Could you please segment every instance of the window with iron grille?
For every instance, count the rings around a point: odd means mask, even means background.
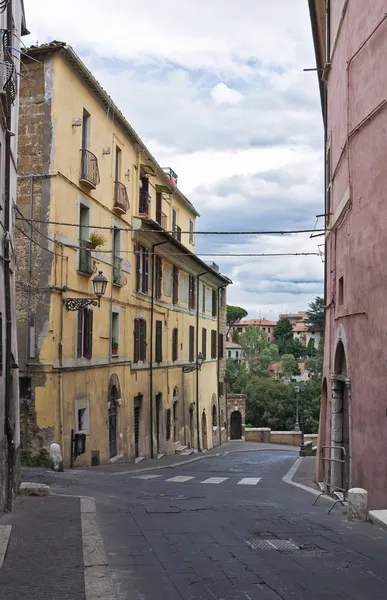
[[[146,361],[146,321],[143,319],[135,319],[134,324],[134,362],[142,362]]]
[[[216,353],[217,347],[216,349],[217,335],[217,331],[215,330],[211,330],[211,358],[215,359],[217,356],[217,351]]]
[[[162,361],[162,321],[158,320],[156,320],[156,330],[155,351],[155,359],[156,363],[161,363]]]
[[[148,293],[149,287],[149,253],[148,249],[142,246],[138,245],[136,251],[136,290],[144,293]]]
[[[196,305],[196,284],[195,277],[191,275],[189,277],[189,309],[195,309]]]
[[[220,332],[218,339],[218,355],[221,360],[224,356],[224,335],[221,333]]]
[[[174,362],[178,360],[178,329],[174,327],[172,334],[172,361]]]
[[[162,261],[161,257],[157,256],[156,258],[155,267],[155,295],[156,299],[160,299],[162,295]]]
[[[194,362],[195,358],[195,350],[194,352],[195,344],[195,330],[194,326],[190,326],[189,329],[189,362]]]
[[[204,359],[206,359],[207,341],[207,332],[206,328],[202,328],[202,354]]]
[[[178,303],[179,295],[179,271],[178,267],[174,266],[173,267],[173,304],[174,304]]]
[[[216,290],[212,290],[212,316],[215,317],[217,316],[217,292]]]
[[[167,409],[166,412],[166,439],[167,441],[170,440],[171,434],[171,409]]]
[[[78,321],[77,324],[77,357],[90,359],[92,356],[93,332],[93,310],[85,308],[86,309],[79,310],[77,316]]]

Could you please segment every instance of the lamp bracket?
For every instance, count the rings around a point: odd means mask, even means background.
[[[200,363],[197,367],[196,365],[190,366],[183,366],[182,370],[184,374],[185,373],[189,373],[198,370],[200,371],[201,370],[201,366]]]
[[[100,306],[100,300],[95,299],[83,298],[67,298],[63,300],[67,311],[76,311],[81,310],[89,306]]]

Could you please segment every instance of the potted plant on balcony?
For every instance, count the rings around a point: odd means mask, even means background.
[[[91,249],[95,249],[96,248],[104,245],[106,241],[106,238],[101,234],[95,231],[94,231],[90,233],[89,238],[87,243],[87,247]]]
[[[118,355],[118,350],[119,346],[118,341],[117,339],[113,337],[112,340],[112,347],[111,345],[112,351],[112,355]]]
[[[115,285],[119,285],[120,283],[120,270],[119,272],[120,265],[118,264],[114,264],[113,267],[113,282]]]

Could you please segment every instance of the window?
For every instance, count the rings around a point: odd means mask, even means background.
[[[262,327],[263,332],[266,332],[266,328],[264,327]]]
[[[194,362],[195,358],[194,353],[195,355],[194,347],[195,349],[195,330],[194,326],[190,326],[189,329],[189,362]]]
[[[117,146],[116,145],[115,164],[115,180],[116,182],[120,182],[121,178],[121,171],[122,157],[122,153],[121,149]]]
[[[136,290],[147,294],[149,289],[149,250],[139,245],[136,251]]]
[[[31,358],[35,358],[36,356],[36,332],[35,319],[33,315],[30,316],[29,333],[29,357]]]
[[[173,237],[177,238],[177,212],[175,208],[172,208],[172,233]]]
[[[162,361],[162,321],[158,320],[156,320],[156,331],[155,352],[155,359],[156,363],[161,363]]]
[[[202,312],[205,313],[206,309],[206,287],[204,283],[202,286]]]
[[[88,398],[81,398],[79,399],[75,399],[75,417],[76,421],[75,423],[76,433],[89,433],[89,403]]]
[[[236,351],[236,359],[239,359],[239,351]]]
[[[121,269],[120,246],[120,230],[114,226],[113,231],[113,284],[120,285],[121,281]]]
[[[147,348],[146,339],[146,321],[143,319],[135,319],[134,340],[134,362],[144,362],[146,359],[146,346]]]
[[[215,317],[217,316],[217,292],[216,290],[212,290],[212,316]]]
[[[217,357],[217,343],[216,345],[217,339],[217,332],[216,330],[212,330],[211,333],[211,358],[214,359]]]
[[[170,440],[171,434],[171,409],[167,409],[166,412],[166,439],[167,441]]]
[[[178,329],[174,327],[172,334],[172,361],[174,362],[178,360]]]
[[[243,332],[243,328],[242,327],[238,327],[237,329],[238,333],[242,333]]]
[[[77,357],[90,359],[92,356],[93,323],[93,310],[86,308],[78,311],[77,344]]]
[[[160,191],[156,191],[156,222],[162,225],[162,192]]]
[[[340,306],[343,304],[344,300],[344,278],[343,276],[339,278],[338,297],[338,302]]]
[[[189,300],[188,305],[189,309],[195,309],[196,305],[196,284],[195,277],[191,275],[189,275]]]
[[[326,184],[325,182],[326,188],[326,194],[325,213],[325,217],[326,227],[330,226],[329,225],[331,208],[331,186],[332,180],[331,182],[332,177],[331,168],[331,152],[330,141],[329,141],[327,150],[326,155],[326,166],[325,170]]]
[[[79,255],[79,271],[83,273],[92,274],[91,257],[91,252],[88,246],[89,231],[90,219],[90,212],[89,208],[81,204],[80,206],[79,223],[79,248],[80,246]]]
[[[149,209],[150,198],[149,191],[149,181],[148,177],[142,176],[144,177],[140,177],[139,186],[140,190],[139,197],[139,213],[148,215]]]
[[[119,313],[117,312],[112,312],[112,329],[111,350],[111,354],[115,356],[119,354],[119,344],[120,332]]]
[[[220,291],[220,303],[219,301],[220,306],[222,309],[226,308],[226,290],[227,289],[223,288]]]
[[[269,326],[268,328],[268,333],[272,332],[271,331],[271,329]]]
[[[176,229],[176,238],[180,243],[182,239],[182,232],[181,227],[177,226]]]
[[[91,118],[89,113],[84,109],[83,111],[82,124],[82,149],[89,149],[90,145],[90,132]]]
[[[190,220],[189,223],[189,241],[193,246],[194,242],[194,224],[192,220]]]
[[[2,313],[0,313],[0,376],[4,375],[3,374],[3,320]]]
[[[174,266],[173,269],[173,304],[174,304],[178,303],[179,295],[179,271],[178,267]]]
[[[31,377],[27,376],[23,376],[19,378],[19,393],[21,398],[31,399]]]
[[[228,358],[231,358],[231,350],[228,350]]]
[[[156,258],[155,265],[155,295],[156,299],[160,299],[162,295],[162,261],[161,257],[157,256]]]
[[[207,332],[206,328],[202,328],[202,354],[204,358],[205,359],[206,359],[207,343]]]
[[[221,332],[218,337],[218,355],[221,360],[224,356],[224,336]]]

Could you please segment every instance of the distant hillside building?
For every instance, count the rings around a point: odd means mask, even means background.
[[[230,334],[236,331],[239,333],[244,333],[249,326],[256,326],[260,328],[263,332],[267,333],[268,337],[268,341],[271,342],[274,340],[274,329],[277,323],[276,321],[270,321],[266,319],[251,319],[242,321],[234,325],[231,329]]]

